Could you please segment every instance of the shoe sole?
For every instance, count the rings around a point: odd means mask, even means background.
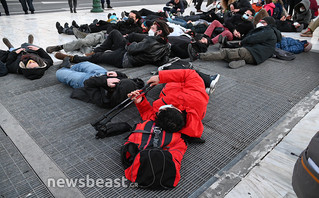
[[[246,65],[245,60],[239,60],[237,61],[233,61],[229,63],[229,67],[233,69],[236,69],[240,67],[245,65],[245,63]]]
[[[212,81],[209,88],[206,89],[209,89],[208,94],[209,95],[210,95],[215,91],[217,82],[218,82],[220,78],[220,74],[217,74],[217,78],[216,76],[215,80]]]

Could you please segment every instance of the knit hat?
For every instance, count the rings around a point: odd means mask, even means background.
[[[271,25],[275,26],[276,24],[275,19],[273,17],[267,16],[269,17],[265,17],[261,20],[263,20],[269,25]]]

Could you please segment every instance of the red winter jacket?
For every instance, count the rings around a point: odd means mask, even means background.
[[[206,92],[204,83],[201,77],[194,70],[184,69],[177,70],[164,70],[159,72],[160,83],[167,83],[163,89],[160,95],[159,99],[153,102],[153,108],[144,96],[143,101],[137,104],[136,105],[143,120],[149,119],[154,120],[155,118],[155,114],[162,105],[169,104],[173,105],[182,111],[186,111],[187,115],[186,120],[186,126],[179,132],[186,135],[199,138],[202,134],[204,128],[201,120],[205,117],[207,105],[209,100],[209,97]]]

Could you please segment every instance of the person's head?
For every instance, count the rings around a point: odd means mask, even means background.
[[[149,33],[150,37],[153,33],[155,37],[156,36],[158,35],[162,37],[167,37],[172,31],[173,33],[173,28],[169,27],[165,21],[161,20],[155,20],[153,24],[150,29]]]
[[[253,21],[255,12],[255,10],[251,9],[247,9],[249,10],[246,10],[244,14],[242,16],[243,19],[249,21]]]
[[[134,10],[132,10],[129,14],[128,18],[129,18],[134,20],[134,24],[135,23],[142,18],[141,17],[141,16],[138,11]]]
[[[302,6],[300,6],[299,10],[301,13],[305,11],[306,10],[303,4]]]
[[[182,111],[172,105],[164,105],[160,107],[159,110],[156,115],[155,121],[155,125],[161,128],[167,132],[171,132],[171,133],[180,131],[185,125],[186,123],[186,118],[184,113],[182,113]]]
[[[35,68],[39,68],[40,67],[38,63],[35,61],[31,59],[27,62],[26,67],[26,68],[30,68],[28,69]]]
[[[273,17],[264,17],[263,19],[259,21],[259,22],[256,26],[256,28],[263,26],[265,26],[270,25],[275,26],[276,23]]]
[[[151,26],[152,26],[152,22],[150,21],[146,21],[148,20],[144,21],[141,25],[142,28],[144,32],[148,32],[149,31]]]
[[[181,0],[174,0],[175,4],[178,4],[180,1]]]

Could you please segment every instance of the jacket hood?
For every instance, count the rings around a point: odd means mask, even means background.
[[[303,0],[297,4],[294,8],[295,12],[297,12],[299,14],[304,13],[308,11],[310,7],[310,1],[308,0]],[[305,7],[305,11],[304,12],[300,12],[300,7],[303,6]]]
[[[20,61],[19,66],[21,70],[23,75],[27,78],[31,80],[37,79],[41,78],[44,74],[46,69],[47,64],[44,62],[41,67],[35,68],[26,68],[26,66],[24,62],[25,61]]]

